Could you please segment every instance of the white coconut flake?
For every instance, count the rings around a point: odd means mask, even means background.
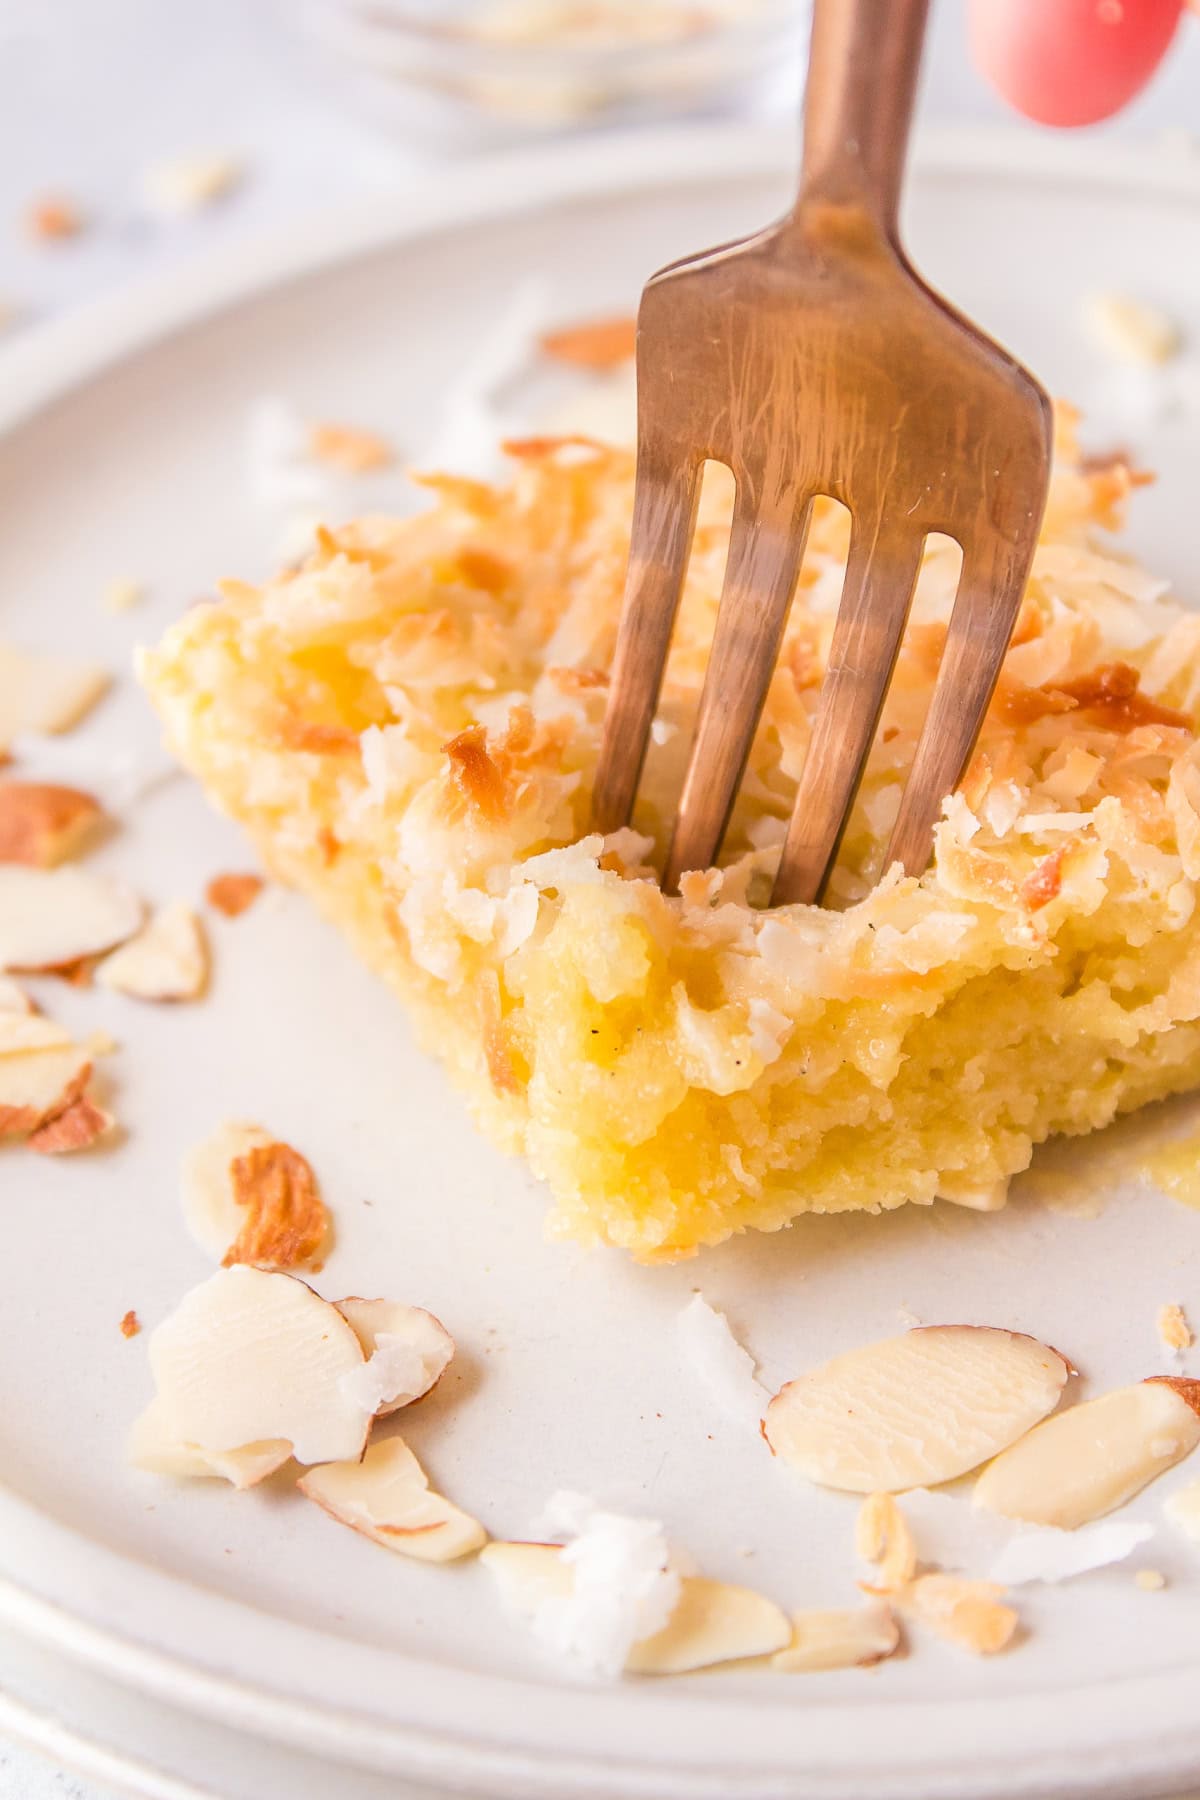
[[[362,1365],[348,1370],[339,1380],[340,1391],[354,1404],[376,1414],[406,1400],[424,1394],[429,1388],[428,1350],[419,1342],[394,1333],[380,1332],[376,1337],[374,1351]]]
[[[1155,1533],[1151,1524],[1122,1519],[1106,1519],[1069,1531],[1047,1526],[1029,1526],[974,1510],[966,1500],[925,1490],[915,1490],[903,1496],[901,1506],[914,1536],[920,1561],[948,1570],[959,1571],[1010,1587],[1037,1582],[1054,1584],[1125,1560]]]
[[[569,1539],[561,1555],[573,1574],[572,1592],[539,1595],[528,1619],[537,1640],[576,1671],[613,1680],[620,1674],[634,1645],[664,1629],[681,1594],[681,1576],[673,1561],[662,1524],[652,1519],[604,1512],[589,1495],[562,1489],[551,1497],[534,1529],[534,1535]]]
[[[676,1318],[677,1342],[683,1359],[696,1374],[725,1415],[756,1434],[771,1392],[757,1379],[755,1359],[735,1337],[724,1314],[710,1305],[698,1290]]]

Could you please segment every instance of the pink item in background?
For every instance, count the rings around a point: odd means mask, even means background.
[[[1120,110],[1146,85],[1167,52],[1183,11],[1184,0],[970,0],[969,26],[972,57],[981,73],[1015,109],[1040,123],[1066,127],[1092,124]]]

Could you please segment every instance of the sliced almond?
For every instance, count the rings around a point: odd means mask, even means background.
[[[248,1488],[265,1479],[288,1461],[291,1455],[291,1444],[285,1440],[269,1440],[222,1451],[208,1451],[176,1439],[161,1401],[156,1398],[135,1422],[130,1434],[128,1448],[129,1460],[136,1466],[151,1472],[183,1478],[221,1478],[240,1489]]]
[[[814,1672],[871,1665],[893,1654],[899,1646],[900,1630],[891,1608],[883,1599],[866,1605],[842,1610],[810,1610],[793,1615],[793,1636],[790,1645],[773,1656],[772,1666],[786,1672]]]
[[[862,1560],[876,1566],[875,1586],[885,1592],[895,1591],[911,1580],[916,1571],[917,1557],[915,1541],[904,1516],[892,1496],[886,1493],[875,1493],[862,1504],[856,1524],[856,1552]]]
[[[774,1453],[816,1483],[844,1491],[887,1493],[954,1480],[1012,1443],[1056,1406],[1070,1371],[1060,1354],[1023,1334],[982,1326],[924,1327],[847,1353],[785,1386],[770,1403],[762,1427]]]
[[[424,1309],[388,1301],[349,1297],[336,1304],[355,1332],[367,1360],[361,1370],[356,1369],[343,1379],[354,1397],[371,1406],[376,1417],[384,1417],[421,1398],[434,1387],[456,1353],[453,1338],[437,1318]]]
[[[98,666],[20,651],[0,642],[0,750],[20,732],[57,733],[70,729],[86,714],[109,687],[110,676]]]
[[[419,1560],[439,1563],[454,1560],[479,1549],[488,1541],[484,1527],[429,1487],[428,1479],[414,1455],[402,1439],[395,1437],[372,1444],[361,1461],[332,1464],[312,1469],[299,1483],[300,1490],[335,1518],[390,1549]]]
[[[594,370],[606,370],[633,359],[636,347],[636,320],[631,314],[583,322],[543,334],[539,341],[542,352],[553,360]]]
[[[33,1002],[17,983],[0,973],[0,1014],[8,1012],[29,1013],[34,1011]]]
[[[33,1134],[64,1113],[85,1090],[91,1067],[87,1050],[66,1040],[61,1047],[36,1050],[21,1054],[0,1054],[0,1138]],[[7,1017],[20,1015],[0,1015],[0,1025]]]
[[[71,866],[55,869],[38,869],[0,865],[0,969],[42,971],[62,968],[111,949],[131,937],[141,924],[142,904],[130,888],[109,878]]]
[[[185,1153],[181,1170],[181,1196],[185,1225],[201,1248],[220,1262],[242,1229],[244,1218],[235,1193],[231,1165],[250,1149],[270,1145],[275,1139],[259,1125],[229,1121],[219,1126],[211,1136]]]
[[[682,1578],[680,1597],[665,1628],[634,1645],[625,1662],[627,1672],[643,1674],[679,1673],[725,1662],[768,1655],[783,1649],[792,1639],[791,1625],[782,1610],[754,1591],[698,1577]],[[487,1546],[480,1558],[496,1579],[505,1603],[520,1616],[533,1621],[542,1605],[571,1595],[575,1577],[559,1546],[536,1543],[497,1542]]]
[[[134,998],[157,1002],[176,1002],[196,999],[203,991],[207,981],[208,957],[201,925],[195,913],[183,902],[173,902],[155,913],[146,925],[99,965],[96,978],[103,986]]]
[[[753,1590],[700,1577],[684,1577],[676,1607],[664,1629],[634,1645],[625,1664],[629,1673],[652,1675],[676,1674],[724,1663],[769,1655],[786,1647],[793,1636],[789,1619],[776,1604]]]
[[[341,1390],[341,1377],[364,1361],[358,1339],[336,1308],[294,1277],[240,1266],[219,1270],[189,1294],[150,1338],[150,1360],[173,1439],[209,1451],[226,1451],[270,1439],[287,1440],[301,1463],[352,1461],[362,1454],[371,1422],[369,1410],[352,1402]]]
[[[1200,1444],[1200,1382],[1172,1377],[1153,1377],[1077,1405],[1038,1426],[992,1462],[975,1483],[973,1504],[1008,1517],[1070,1530],[1106,1514],[1120,1506]]]
[[[225,1253],[224,1264],[242,1263],[285,1271],[316,1264],[328,1242],[330,1218],[319,1194],[312,1168],[301,1154],[285,1143],[275,1141],[247,1147],[235,1158],[228,1171],[241,1224],[237,1236]]]
[[[904,1613],[924,1624],[955,1645],[978,1655],[992,1655],[1007,1647],[1020,1623],[1016,1611],[1002,1603],[1006,1591],[1000,1584],[940,1573],[920,1575],[895,1598]]]
[[[1172,1493],[1164,1504],[1163,1510],[1168,1519],[1187,1536],[1200,1544],[1200,1480]]]
[[[250,873],[227,873],[216,876],[209,882],[205,891],[205,897],[209,905],[224,916],[230,918],[238,917],[250,907],[263,889],[264,883],[260,876]]]
[[[16,863],[37,868],[50,868],[72,856],[103,816],[102,808],[92,795],[67,786],[12,781],[0,785],[0,863]]]
[[[112,1129],[114,1122],[112,1115],[96,1104],[87,1091],[86,1082],[91,1072],[89,1064],[85,1073],[69,1096],[65,1105],[40,1123],[27,1138],[27,1147],[40,1154],[50,1155],[69,1154],[88,1148]]]

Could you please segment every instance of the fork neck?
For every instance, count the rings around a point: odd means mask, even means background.
[[[898,203],[915,97],[929,0],[815,0],[804,114],[802,180],[792,218],[803,225],[805,212],[831,205],[866,213],[887,239],[898,243]]]

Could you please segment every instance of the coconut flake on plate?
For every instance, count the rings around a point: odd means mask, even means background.
[[[724,1314],[711,1306],[698,1289],[676,1316],[677,1345],[682,1359],[726,1417],[757,1434],[764,1407],[770,1397],[769,1390],[757,1379],[755,1359],[736,1338]]]
[[[1136,1520],[1110,1519],[1068,1530],[1046,1525],[1029,1525],[975,1509],[966,1498],[916,1489],[903,1497],[904,1515],[913,1533],[920,1562],[944,1570],[979,1573],[986,1579],[1012,1588],[1034,1582],[1055,1584],[1123,1561],[1155,1534],[1151,1525]]]
[[[1176,1360],[1195,1343],[1195,1337],[1182,1306],[1177,1303],[1166,1303],[1159,1308],[1156,1318],[1157,1330],[1162,1346],[1172,1360]]]
[[[290,1275],[238,1265],[219,1270],[187,1294],[176,1309],[150,1336],[148,1353],[170,1439],[209,1452],[226,1451],[269,1440],[288,1440],[298,1461],[305,1463],[352,1461],[362,1456],[373,1414],[342,1391],[340,1378],[365,1360],[357,1336],[335,1306]]]
[[[97,980],[107,988],[133,998],[157,1002],[180,1002],[199,998],[206,987],[208,972],[207,947],[199,918],[187,903],[177,900],[159,909],[141,929],[98,965]]]
[[[336,1519],[396,1553],[437,1564],[457,1559],[481,1548],[489,1539],[482,1525],[431,1488],[418,1459],[400,1437],[393,1437],[371,1444],[362,1459],[313,1467],[297,1484],[302,1492]]]
[[[358,1338],[367,1362],[342,1377],[347,1393],[362,1404],[369,1405],[376,1417],[384,1417],[420,1399],[434,1387],[455,1355],[455,1342],[440,1320],[423,1308],[384,1300],[349,1297],[336,1303]]]

